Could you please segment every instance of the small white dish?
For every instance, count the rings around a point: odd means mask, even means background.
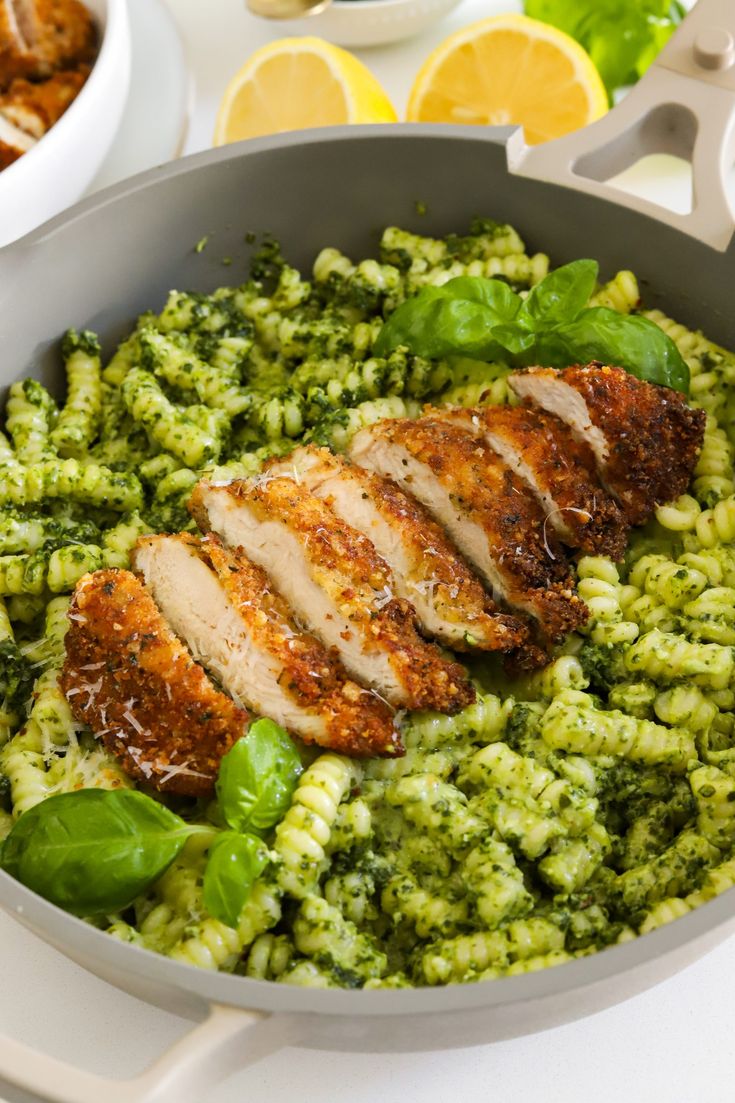
[[[420,33],[457,7],[463,0],[336,0],[325,10],[298,20],[273,21],[273,25],[283,29],[283,33],[291,35],[314,34],[338,45],[349,47],[364,47],[382,45],[402,40]]]
[[[113,142],[122,114],[127,94],[130,74],[130,40],[126,0],[86,0],[87,5],[97,20],[101,34],[100,49],[89,77],[73,103],[43,138],[26,153],[0,173],[0,246],[20,237],[79,199],[98,170]]]
[[[87,189],[88,195],[130,176],[175,159],[182,154],[193,105],[193,83],[188,68],[183,44],[176,24],[167,5],[161,0],[128,0],[131,47],[131,79],[122,119],[110,151]]]

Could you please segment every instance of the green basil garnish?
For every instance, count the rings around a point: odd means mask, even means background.
[[[231,927],[236,927],[243,908],[250,894],[253,884],[268,863],[268,853],[262,841],[253,835],[224,832],[216,840],[211,848],[204,876],[203,891],[204,904],[210,915]]]
[[[582,259],[553,270],[529,292],[525,300],[501,280],[459,276],[438,287],[428,286],[399,306],[384,324],[373,347],[377,356],[384,356],[402,344],[415,354],[430,359],[468,357],[483,361],[502,360],[514,366],[540,365],[559,368],[592,360],[622,367],[640,379],[688,393],[690,371],[672,340],[654,323],[640,315],[624,315],[603,307],[586,307],[599,271],[596,261]]]
[[[292,795],[303,767],[296,748],[284,729],[269,719],[260,719],[249,727],[248,734],[236,742],[221,762],[216,788],[222,814],[228,825],[236,831],[265,830],[279,822],[290,805]]]
[[[208,829],[189,825],[158,802],[135,790],[88,789],[49,797],[22,815],[5,840],[0,857],[2,868],[28,887],[60,907],[79,915],[90,916],[124,909],[162,875],[178,854],[191,834]]]

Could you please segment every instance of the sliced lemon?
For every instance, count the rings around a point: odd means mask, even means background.
[[[410,94],[407,115],[409,121],[490,125],[523,124],[526,141],[533,144],[555,138],[594,121],[607,111],[608,101],[603,82],[589,55],[575,40],[557,28],[522,15],[507,14],[482,20],[453,33],[429,55],[416,78]]]
[[[215,127],[214,144],[218,146],[243,139],[286,131],[338,124],[395,122],[396,114],[386,94],[372,73],[349,52],[315,37],[300,37],[277,40],[255,51],[229,82],[220,105]]]

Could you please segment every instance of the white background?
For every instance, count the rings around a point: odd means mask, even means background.
[[[581,1022],[511,1042],[435,1054],[396,1056],[334,1054],[288,1049],[239,1074],[227,1084],[213,1089],[201,1103],[374,1103],[502,1101],[506,1103],[659,1103],[729,1103],[735,1099],[735,940],[730,940],[700,963],[640,997]],[[130,1076],[152,1060],[188,1028],[186,1021],[153,1009],[97,980],[27,933],[8,917],[0,914],[0,1030],[50,1053],[112,1077]],[[241,0],[166,0],[181,28],[197,87],[186,152],[208,147],[216,108],[227,80],[254,48],[278,35],[278,29],[247,16]],[[434,29],[413,42],[359,52],[389,92],[400,116],[412,79],[429,50],[454,28],[511,5],[477,0],[468,0]],[[656,195],[671,203],[680,202],[685,176],[673,166],[658,166],[658,175],[638,174],[644,189],[655,179]],[[151,121],[155,126],[155,104],[151,103]],[[22,1096],[8,1092],[8,1103]]]

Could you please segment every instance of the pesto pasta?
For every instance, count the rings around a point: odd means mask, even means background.
[[[551,967],[646,933],[693,910],[735,883],[735,356],[658,311],[642,310],[636,275],[623,270],[595,290],[589,305],[646,316],[673,339],[691,372],[691,401],[707,412],[705,440],[688,493],[660,507],[647,527],[634,530],[624,560],[580,554],[575,564],[578,592],[590,611],[589,622],[559,645],[548,668],[509,679],[496,656],[472,660],[477,701],[453,717],[425,711],[399,715],[406,757],[360,761],[301,748],[305,767],[282,821],[264,835],[270,859],[232,928],[206,912],[203,884],[208,851],[224,827],[217,801],[164,798],[184,819],[202,826],[159,880],[123,912],[88,919],[112,936],[191,965],[273,982],[316,987],[389,988],[480,981]],[[392,226],[384,231],[378,258],[349,258],[330,246],[318,253],[309,278],[287,265],[273,242],[267,242],[245,283],[206,294],[172,291],[158,314],[147,313],[109,358],[93,333],[69,330],[60,347],[67,390],[57,397],[33,379],[11,386],[0,452],[0,839],[20,816],[51,795],[83,788],[123,789],[133,782],[72,713],[59,687],[69,594],[85,571],[125,566],[140,534],[192,528],[185,504],[197,480],[255,476],[265,460],[310,441],[344,452],[356,431],[383,418],[417,416],[423,405],[512,404],[508,364],[418,358],[401,346],[385,357],[373,352],[383,320],[410,295],[458,276],[498,276],[523,295],[548,273],[549,257],[529,252],[515,228],[478,218],[467,233],[434,240]]]

